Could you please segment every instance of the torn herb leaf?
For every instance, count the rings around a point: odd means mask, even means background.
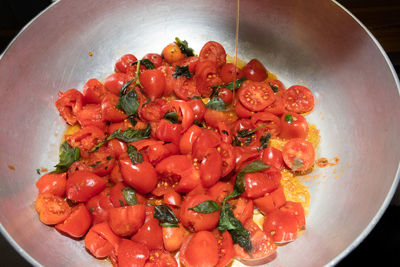
[[[188,209],[191,210],[201,213],[207,213],[205,214],[211,213],[217,211],[221,209],[217,202],[216,202],[212,200],[206,200],[208,201],[204,201],[195,206],[191,208]]]
[[[271,133],[267,132],[269,133],[263,134],[260,138],[260,148],[259,146],[258,151],[262,151],[261,150],[266,148],[268,145],[268,143],[271,137]]]
[[[184,53],[187,57],[194,56],[193,49],[188,46],[188,42],[186,40],[182,41],[177,37],[175,38],[175,42],[179,47],[182,53]]]
[[[225,103],[221,98],[217,97],[212,97],[209,102],[205,105],[206,107],[211,109],[221,111],[225,111],[226,104]]]
[[[131,64],[132,66],[139,63],[140,61],[140,64],[144,65],[146,68],[147,69],[154,69],[155,67],[153,62],[148,59],[144,59],[136,61]]]
[[[178,78],[180,76],[184,76],[188,78],[190,78],[194,75],[191,73],[190,74],[189,67],[187,66],[179,66],[177,65],[175,69],[175,72],[171,75],[175,78]]]
[[[134,80],[133,78],[132,80],[126,82],[126,84],[125,82],[121,88],[119,95],[120,97],[126,94],[127,90],[130,85]]]
[[[293,116],[289,113],[287,113],[284,118],[284,120],[288,122],[290,125],[293,121]]]
[[[165,205],[155,205],[154,208],[155,208],[153,216],[155,218],[160,222],[162,226],[169,227],[178,227],[178,219],[174,213],[171,208]]]
[[[61,173],[66,172],[73,162],[79,160],[80,156],[80,149],[77,147],[71,147],[67,141],[64,141],[62,145],[60,146],[59,157],[59,162],[56,166],[55,164],[56,169],[51,173]]]
[[[269,84],[274,93],[278,92],[279,91],[279,87],[275,85],[274,85],[269,82]]]
[[[177,113],[175,112],[168,112],[170,113],[166,113],[164,116],[164,120],[165,119],[171,122],[172,123],[176,124],[179,123],[179,117]]]
[[[133,188],[129,187],[126,187],[122,189],[122,193],[127,204],[130,205],[137,205],[138,203],[138,202],[135,190]]]
[[[234,87],[236,91],[239,87],[240,88],[244,81],[248,80],[247,79],[246,77],[241,77],[243,78],[237,79],[234,83],[233,81],[225,85],[226,84],[213,85],[212,88],[225,88],[231,90],[232,92]],[[235,88],[234,86],[235,83]]]
[[[138,151],[136,147],[128,144],[127,147],[127,152],[131,160],[132,164],[136,165],[137,164],[142,163],[144,160],[144,158],[142,154]]]
[[[137,99],[137,95],[135,90],[131,90],[126,94],[121,96],[116,106],[116,108],[122,109],[128,116],[131,116],[137,114],[138,106],[139,108],[139,103]]]

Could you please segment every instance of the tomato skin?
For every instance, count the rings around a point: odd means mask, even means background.
[[[251,117],[251,121],[254,126],[257,127],[262,125],[266,125],[262,129],[258,130],[263,133],[267,133],[267,132],[271,133],[271,136],[274,137],[278,136],[281,131],[281,120],[276,116],[271,113],[267,112],[258,112]]]
[[[89,103],[100,104],[102,99],[106,92],[106,90],[104,86],[101,82],[96,79],[90,79],[83,87],[83,92],[84,98],[86,103]]]
[[[235,106],[235,110],[237,114],[238,117],[242,119],[242,118],[247,119],[245,118],[249,118],[255,113],[249,110],[240,103],[240,101],[236,101]]]
[[[207,130],[202,130],[196,139],[193,144],[192,151],[192,155],[196,158],[202,160],[207,153],[208,148],[215,148],[221,144],[221,138],[219,134],[213,131]]]
[[[224,123],[229,124],[237,119],[236,117],[230,116],[231,115],[226,112],[220,111],[207,108],[204,117],[205,122],[206,120],[207,125],[213,128],[217,128],[219,122],[226,122]]]
[[[201,99],[192,99],[188,101],[188,103],[192,109],[194,114],[194,120],[196,120],[199,122],[201,122],[203,120],[205,112],[206,112],[206,108],[204,104]]]
[[[242,85],[238,91],[238,97],[242,105],[246,108],[252,111],[260,111],[264,109],[269,105],[273,103],[275,99],[274,94],[271,88],[267,83],[263,82],[248,81],[244,81]]]
[[[185,54],[183,54],[179,47],[176,43],[170,43],[163,49],[162,54],[162,55],[167,62],[171,64],[175,62],[179,61],[185,58]]]
[[[76,124],[77,120],[76,117],[77,113],[81,110],[84,104],[84,98],[82,94],[82,93],[75,89],[71,89],[63,93],[59,91],[59,97],[55,103],[57,109],[62,117],[68,124],[72,125]]]
[[[237,170],[240,169],[245,162],[253,160],[259,157],[259,152],[255,149],[249,146],[244,146],[238,147],[240,146],[235,146],[234,149],[235,160],[236,164],[236,168]]]
[[[146,262],[145,267],[178,267],[178,265],[177,261],[168,251],[160,250],[153,250],[151,251],[150,252],[150,256],[148,261]]]
[[[211,187],[213,185],[220,179],[222,171],[222,159],[220,154],[217,150],[216,148],[209,148],[206,152],[205,156],[201,162],[200,169],[202,184],[205,188]]]
[[[109,135],[113,133],[115,131],[119,129],[122,131],[124,131],[128,129],[129,128],[134,128],[130,122],[129,120],[125,120],[122,122],[112,123],[108,126],[107,130],[107,134]]]
[[[218,93],[218,97],[222,99],[226,104],[231,104],[233,100],[233,94],[231,90],[225,88],[221,88]]]
[[[35,204],[35,208],[39,215],[39,220],[43,223],[47,225],[52,225],[60,223],[64,221],[71,213],[71,209],[67,203],[64,199],[58,196],[54,195],[50,193],[39,193]]]
[[[110,181],[114,183],[115,184],[120,183],[118,182],[123,182],[123,180],[122,175],[120,171],[119,164],[115,164],[115,165],[111,172],[109,177]]]
[[[125,188],[130,188],[121,182],[120,182],[111,187],[109,195],[111,196],[109,198],[114,208],[115,207],[128,206],[128,203],[127,203],[123,194],[122,191]],[[146,203],[146,199],[143,196],[136,192],[136,194],[137,200],[139,204],[144,204]]]
[[[244,179],[245,179],[246,189],[242,196],[253,199],[263,196],[266,193],[272,192],[274,190],[278,187],[280,183],[281,175],[280,171],[276,170],[277,171],[266,171],[262,172],[250,173],[245,174]]]
[[[256,199],[254,199],[254,203],[257,207],[263,214],[267,214],[278,208],[282,207],[286,202],[286,200],[283,189],[283,186],[279,186],[278,188],[270,193],[268,193],[264,196]]]
[[[268,76],[267,70],[266,69],[260,61],[256,59],[252,59],[243,67],[242,72],[243,70],[243,75],[249,80],[257,82],[261,82],[265,80]]]
[[[158,125],[155,134],[157,138],[163,141],[167,142],[171,142],[179,146],[179,142],[181,137],[182,130],[182,126],[180,124],[176,124],[172,123],[168,120],[162,119]]]
[[[128,154],[126,152],[120,156],[119,163],[120,169],[124,182],[136,189],[140,193],[145,194],[150,192],[154,189],[157,184],[158,180],[157,174],[154,167],[148,162],[144,161],[135,165],[132,163]]]
[[[237,67],[232,63],[226,63],[226,64],[222,66],[220,73],[222,81],[226,84],[227,83],[233,82],[236,78],[236,80],[241,78],[243,77],[243,73],[241,69]]]
[[[161,120],[167,111],[167,108],[164,107],[167,106],[167,101],[163,99],[159,98],[152,102],[144,104],[140,109],[139,114],[140,118],[147,121],[153,122],[157,122]]]
[[[128,116],[125,112],[121,110],[116,108],[117,103],[118,105],[119,98],[118,96],[110,93],[107,93],[103,98],[101,104],[102,119],[106,121],[115,122],[119,122],[124,120],[128,118]]]
[[[115,71],[117,72],[126,73],[127,69],[127,67],[131,65],[133,62],[137,61],[137,59],[134,55],[130,54],[126,54],[119,58],[118,60],[115,64]]]
[[[293,138],[288,141],[285,145],[282,151],[283,158],[285,163],[289,168],[293,169],[293,162],[295,158],[300,159],[303,163],[304,166],[296,169],[296,171],[303,171],[308,169],[312,167],[314,163],[315,156],[315,152],[312,144],[304,139],[298,138]]]
[[[149,257],[150,256],[150,252],[148,248],[143,244],[129,240],[125,239],[122,239],[118,248],[117,254],[118,260],[118,266],[121,267],[130,267],[134,266],[141,267],[145,265],[145,263]]]
[[[161,66],[163,61],[162,57],[161,56],[161,55],[154,53],[149,53],[145,55],[142,59],[146,59],[150,60],[153,63],[155,68],[157,68]]]
[[[163,73],[163,74],[165,78],[165,83],[164,96],[171,96],[174,91],[175,88],[178,87],[178,79],[175,78],[171,75],[174,73],[175,69],[174,67],[166,65],[163,65],[157,68],[158,69]]]
[[[88,232],[85,237],[85,246],[94,257],[99,258],[104,258],[111,255],[118,248],[120,244],[121,240],[118,236],[114,234],[106,221],[92,226]]]
[[[106,127],[106,122],[102,119],[101,105],[93,104],[86,104],[76,115],[77,120],[82,127],[94,126],[99,128],[100,129],[105,129]]]
[[[305,118],[299,114],[291,112],[287,113],[284,113],[281,118],[280,120],[281,128],[280,137],[284,139],[299,138],[303,138],[304,140],[307,136],[308,132],[308,124]],[[292,120],[291,122],[286,120],[286,116],[291,116]]]
[[[192,152],[192,148],[195,141],[199,135],[202,131],[202,130],[199,126],[195,125],[192,125],[182,136],[180,140],[179,145],[180,153],[183,154],[191,154]]]
[[[232,143],[232,135],[230,129],[225,122],[221,122],[219,123],[218,124],[218,130],[221,137],[221,140],[223,143],[230,144]]]
[[[305,225],[305,215],[303,207],[301,203],[297,202],[287,201],[281,208],[280,206],[280,210],[287,212],[291,214],[296,218],[297,226],[300,229],[304,227]]]
[[[208,41],[202,48],[199,54],[199,59],[201,63],[205,60],[210,60],[215,62],[218,67],[221,67],[226,64],[226,54],[225,50],[223,46],[217,42],[213,41]]]
[[[54,173],[48,173],[44,175],[36,182],[36,186],[38,189],[40,194],[41,193],[50,193],[55,195],[61,197],[65,195],[66,179],[67,176],[66,173],[62,173],[58,174]]]
[[[142,204],[138,204],[133,206],[128,206],[113,208],[108,211],[109,213],[108,222],[112,231],[116,234],[120,236],[130,236],[136,233],[139,229],[144,224],[145,216],[145,206]]]
[[[181,202],[182,202],[180,194],[178,194],[175,190],[171,189],[165,193],[163,197],[164,203],[171,206],[181,206]]]
[[[143,86],[142,90],[149,98],[152,101],[162,96],[164,92],[166,84],[165,77],[161,71],[157,69],[153,69],[151,70],[147,70],[141,73],[140,75],[140,79],[141,83]]]
[[[107,147],[109,151],[113,154],[116,159],[118,159],[120,155],[126,152],[127,152],[127,147],[126,143],[117,139],[113,139],[107,142]]]
[[[106,222],[108,219],[108,210],[114,207],[110,200],[110,188],[106,188],[100,193],[88,200],[85,204],[87,210],[91,213],[94,225],[99,223]]]
[[[128,80],[128,78],[126,74],[124,73],[114,73],[110,75],[105,79],[104,84],[105,89],[109,92],[116,95],[119,95],[120,92],[122,87]]]
[[[194,113],[192,109],[188,103],[182,100],[173,100],[168,103],[176,110],[176,111],[179,117],[180,119],[181,117],[182,132],[187,130],[189,127],[193,125],[194,117]]]
[[[183,226],[179,224],[179,227],[162,227],[162,232],[164,248],[168,251],[173,252],[179,249],[181,246],[185,237],[185,233],[186,231],[183,227]]]
[[[275,101],[268,106],[266,107],[264,111],[266,111],[278,116],[279,116],[286,112],[285,103],[284,98],[279,95],[275,94]]]
[[[235,208],[233,210],[234,216],[244,225],[246,221],[252,218],[254,209],[253,200],[242,197],[239,197],[239,198],[233,201]]]
[[[208,189],[207,194],[208,195],[215,201],[219,203],[222,203],[223,199],[231,193],[233,192],[233,185],[229,183],[219,181]]]
[[[155,165],[165,158],[172,155],[179,154],[179,150],[178,146],[172,143],[167,143],[165,144],[158,144],[150,145],[145,152],[145,153],[148,157],[148,161],[153,165]]]
[[[208,231],[200,231],[200,232],[190,235],[186,237],[180,251],[179,260],[187,267],[200,267],[215,266],[218,262],[219,258],[218,251],[218,241],[212,233]]]
[[[67,181],[66,188],[66,192],[67,198],[73,201],[80,202],[85,202],[105,189],[108,180],[101,178],[92,172],[84,171],[77,171],[69,177]]]
[[[190,73],[194,74],[196,72],[196,68],[198,64],[199,58],[195,56],[190,56],[192,57],[187,57],[179,61],[174,63],[173,66],[188,66],[189,70]]]
[[[213,90],[211,86],[215,84],[221,84],[222,80],[217,76],[217,69],[216,62],[211,60],[201,60],[200,58],[200,62],[198,65],[196,69],[196,77],[195,75],[196,83],[196,87],[201,95],[201,96],[205,97],[209,97],[211,94]]]
[[[212,232],[218,241],[218,249],[219,259],[218,263],[215,267],[223,267],[228,266],[235,254],[233,246],[233,243],[232,238],[228,231],[225,231],[221,234],[219,231],[215,230]]]
[[[75,238],[79,238],[83,236],[88,230],[91,225],[92,219],[84,204],[80,204],[72,208],[72,211],[68,218],[62,223],[56,225],[55,228],[60,231],[66,233],[70,236]]]
[[[182,203],[180,216],[180,220],[184,226],[188,229],[193,232],[197,232],[207,230],[211,230],[218,225],[219,219],[220,211],[216,211],[208,214],[202,213],[197,212],[189,209],[203,202],[209,200],[213,200],[210,196],[203,194],[197,194],[199,195],[187,196]]]
[[[262,151],[260,157],[260,159],[268,165],[269,165],[277,169],[282,170],[284,166],[284,163],[282,153],[281,151],[273,147],[269,146],[263,150]]]
[[[265,219],[263,224],[263,228],[266,233],[271,233],[273,237],[274,242],[279,243],[284,243],[294,241],[297,237],[297,224],[295,216],[288,212],[277,209],[268,214]]]
[[[314,97],[311,91],[306,87],[299,85],[295,85],[290,87],[284,92],[284,96],[286,107],[287,110],[292,112],[299,113],[303,113],[308,112],[312,110],[314,106]]]

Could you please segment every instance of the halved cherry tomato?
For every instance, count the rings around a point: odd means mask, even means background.
[[[275,80],[277,79],[268,81],[269,84],[273,90],[276,95],[281,95],[279,96],[283,95],[283,94],[286,89],[286,88],[283,83],[279,80]]]
[[[208,149],[211,148],[215,148],[221,144],[221,138],[219,134],[213,131],[207,130],[202,130],[195,141],[194,141],[192,149],[192,153],[195,159],[196,158],[202,160],[203,158],[206,154]]]
[[[218,242],[215,236],[211,232],[207,231],[201,231],[194,234],[192,234],[186,237],[180,251],[179,260],[187,267],[216,266],[219,260],[218,247]]]
[[[178,265],[177,261],[173,256],[172,254],[166,251],[162,250],[151,250],[150,252],[150,256],[148,260],[145,265],[145,267],[178,267]]]
[[[233,246],[233,243],[232,238],[228,231],[226,231],[221,234],[218,230],[214,230],[213,233],[217,240],[218,244],[218,251],[219,259],[218,263],[215,267],[224,267],[229,265],[229,264],[232,260],[235,254]]]
[[[157,138],[163,141],[167,142],[171,142],[179,146],[179,142],[181,137],[182,130],[182,126],[179,124],[175,124],[165,119],[162,119],[158,125],[155,133]]]
[[[162,65],[163,60],[161,56],[161,55],[154,53],[149,53],[145,55],[142,59],[147,59],[151,61],[154,65],[155,68],[157,68]]]
[[[120,182],[124,182],[123,181],[122,175],[120,171],[119,164],[115,164],[114,167],[111,172],[109,177],[110,181],[114,183],[115,184]]]
[[[81,110],[83,105],[84,105],[84,101],[82,93],[75,89],[71,89],[63,93],[59,91],[59,97],[55,103],[56,106],[60,114],[63,118],[68,124],[73,125],[77,122],[76,116],[79,111]]]
[[[204,104],[201,99],[192,99],[188,101],[188,103],[192,109],[194,114],[194,120],[197,120],[197,122],[201,122],[203,120],[205,112],[206,112],[206,108]]]
[[[167,251],[173,252],[179,249],[180,248],[185,237],[186,230],[184,228],[180,223],[178,227],[162,227],[163,241],[164,246]]]
[[[66,181],[66,173],[48,173],[44,175],[36,182],[36,186],[38,189],[40,194],[41,193],[50,193],[55,195],[61,197],[65,195]]]
[[[222,159],[220,154],[217,150],[216,148],[208,148],[201,162],[200,169],[202,184],[205,188],[207,188],[213,185],[220,179],[222,171]]]
[[[173,155],[179,154],[179,150],[178,146],[172,143],[161,144],[159,143],[160,144],[149,145],[148,148],[144,152],[147,157],[148,157],[148,161],[152,164],[155,165],[165,158],[170,156]]]
[[[100,129],[94,126],[87,126],[72,135],[66,135],[65,138],[68,143],[73,147],[78,147],[82,150],[89,150],[103,140],[105,136],[104,132]]]
[[[139,112],[141,118],[147,121],[154,122],[160,121],[163,117],[167,111],[164,107],[167,102],[166,100],[162,99],[157,99],[153,102],[150,102],[143,105],[140,110],[140,114]]]
[[[185,133],[182,136],[180,140],[179,145],[180,153],[183,154],[191,154],[192,152],[192,148],[195,141],[199,135],[202,131],[202,130],[199,126],[195,125],[193,125],[188,129],[187,129]]]
[[[107,129],[107,134],[111,134],[115,131],[119,129],[122,131],[124,131],[128,129],[129,128],[133,128],[138,129],[138,124],[140,124],[140,121],[138,121],[134,128],[129,120],[124,120],[123,122],[113,123],[110,124]]]
[[[121,267],[133,267],[131,266],[143,267],[145,264],[150,255],[150,252],[148,248],[144,245],[140,243],[125,239],[122,239],[118,248],[117,254],[118,260],[118,266]]]
[[[267,112],[258,112],[251,117],[251,121],[254,126],[257,127],[262,125],[266,125],[261,129],[258,131],[261,133],[267,133],[267,132],[271,133],[271,136],[274,137],[278,136],[281,131],[281,122],[279,118],[271,113]]]
[[[234,216],[243,224],[249,219],[252,218],[253,213],[254,209],[253,200],[242,197],[238,198],[230,201],[230,202],[234,208],[233,209]]]
[[[136,164],[136,165],[132,163],[130,158],[128,154],[126,152],[120,156],[119,163],[120,169],[124,182],[136,189],[140,193],[145,194],[150,192],[154,189],[157,184],[158,180],[157,174],[154,167],[150,163],[146,161]]]
[[[266,233],[270,233],[272,235],[274,242],[279,243],[284,243],[294,241],[297,237],[297,224],[296,217],[291,213],[276,209],[269,213],[266,217],[263,224],[263,228]]]
[[[127,69],[127,67],[131,65],[133,62],[137,61],[137,59],[134,55],[130,54],[125,54],[119,59],[118,60],[115,64],[115,71],[117,72],[126,73]]]
[[[225,112],[208,108],[207,108],[205,113],[204,116],[204,120],[206,121],[207,125],[213,128],[217,128],[219,122],[224,122],[229,125],[237,119],[236,115],[230,112],[226,111]]]
[[[55,228],[60,231],[64,232],[73,237],[76,238],[82,237],[88,230],[91,225],[92,219],[89,213],[84,204],[80,204],[72,208],[72,211],[68,218],[61,223],[56,225]]]
[[[88,210],[91,214],[93,219],[93,224],[97,224],[108,220],[108,210],[114,207],[110,200],[110,188],[106,188],[100,193],[88,200],[85,205]]]
[[[163,249],[163,237],[162,228],[159,224],[159,221],[153,217],[154,211],[154,207],[150,208],[146,207],[146,216],[145,221],[141,228],[140,228],[136,234],[131,237],[131,240],[145,245],[151,250],[159,249]]]
[[[205,201],[212,200],[212,197],[204,194],[198,194],[200,195],[187,196],[182,203],[181,208],[180,216],[180,220],[184,226],[192,232],[196,232],[206,230],[210,230],[210,231],[218,225],[220,211],[216,211],[211,213],[203,213],[197,212],[193,210],[188,210]]]
[[[307,136],[308,132],[308,124],[305,118],[299,114],[291,112],[287,113],[284,113],[281,118],[280,122],[281,128],[280,137],[284,139],[299,138],[303,138],[304,140]]]
[[[226,64],[222,66],[220,73],[222,81],[225,83],[229,83],[235,80],[235,79],[239,79],[243,77],[243,73],[241,69],[236,66],[232,63],[226,63]]]
[[[162,54],[162,55],[167,62],[171,64],[175,62],[179,61],[185,58],[185,54],[183,54],[179,47],[176,43],[170,43],[163,49]]]
[[[283,158],[286,165],[290,168],[295,171],[303,171],[311,168],[314,163],[315,154],[313,145],[309,142],[303,139],[299,138],[295,138],[289,140],[284,147],[282,151]]]
[[[177,78],[176,79],[176,85],[173,90],[176,95],[177,96],[181,99],[185,100],[189,100],[191,98],[196,96],[200,96],[200,92],[198,90],[196,86],[196,81],[192,78],[188,79],[185,77],[181,76]]]
[[[303,207],[301,203],[297,202],[287,201],[284,206],[283,206],[280,208],[281,210],[289,213],[294,215],[296,219],[297,225],[298,228],[300,229],[304,227],[305,225],[305,215]]]
[[[119,95],[120,92],[122,87],[128,80],[128,78],[126,74],[124,73],[114,73],[110,75],[105,79],[104,84],[105,89],[109,92],[116,95]]]
[[[240,101],[236,101],[235,106],[235,110],[239,118],[249,118],[255,113],[249,110],[240,103]]]
[[[221,140],[223,143],[230,144],[232,143],[232,136],[231,132],[229,128],[225,122],[219,122],[218,124],[218,128],[220,136],[221,136]]]
[[[93,104],[86,104],[76,115],[77,120],[82,127],[93,126],[97,127],[100,129],[105,129],[106,127],[106,122],[102,119],[101,105]]]
[[[246,108],[252,111],[261,111],[274,102],[275,99],[274,94],[270,86],[265,82],[244,81],[238,91],[238,97],[242,105]]]
[[[107,222],[105,222],[94,225],[85,236],[85,246],[94,257],[99,258],[104,258],[111,255],[115,250],[117,250],[120,244],[121,240],[118,236],[114,234],[109,226]]]
[[[106,121],[115,122],[119,122],[124,120],[128,118],[128,116],[125,112],[120,109],[117,109],[116,106],[118,104],[119,98],[118,96],[111,93],[107,93],[103,98],[101,104],[102,119]]]
[[[279,116],[283,114],[286,111],[285,106],[285,102],[282,96],[275,94],[275,101],[271,104],[266,107],[264,111],[266,111]]]
[[[252,59],[243,67],[242,72],[243,70],[243,75],[249,80],[257,82],[261,82],[265,80],[268,76],[267,70],[266,69],[260,61],[256,59]]]
[[[226,104],[231,104],[233,100],[233,94],[231,90],[224,88],[220,88],[222,89],[219,89],[218,93],[218,97],[222,99]]]
[[[226,62],[226,54],[225,50],[222,45],[217,42],[213,41],[208,41],[202,48],[199,54],[199,59],[201,63],[205,60],[209,60],[214,61],[217,65],[218,67],[222,67]]]
[[[116,207],[127,206],[128,204],[123,194],[122,190],[129,187],[124,184],[125,183],[120,182],[111,187],[109,195],[111,196],[109,198],[114,207]],[[147,200],[140,194],[136,192],[135,192],[137,200],[139,204],[145,204]]]
[[[83,87],[83,92],[84,98],[86,103],[91,103],[100,104],[102,99],[106,92],[106,90],[104,86],[101,82],[96,79],[90,79]]]
[[[147,70],[141,73],[140,76],[140,81],[143,86],[142,91],[148,96],[151,101],[153,101],[157,98],[163,95],[165,88],[166,84],[165,77],[162,72],[158,69],[150,69],[152,70]]]
[[[196,72],[196,68],[199,60],[199,58],[195,56],[190,56],[192,57],[187,57],[177,62],[173,63],[173,66],[188,66],[189,70],[190,73],[194,74]]]
[[[67,181],[66,188],[66,192],[67,198],[73,201],[81,202],[85,202],[105,189],[107,183],[106,179],[102,178],[91,172],[85,171],[77,171],[69,177]]]
[[[188,103],[182,100],[173,100],[168,103],[174,108],[174,109],[177,113],[179,118],[180,118],[182,125],[182,132],[189,128],[189,127],[193,125],[194,117],[194,113],[192,109]]]
[[[235,157],[236,169],[238,169],[242,167],[243,163],[256,159],[258,156],[259,158],[259,152],[256,150],[258,149],[251,146],[234,146],[234,153]]]
[[[275,169],[276,170],[269,170],[261,172],[251,173],[247,173],[244,177],[246,186],[246,190],[243,194],[245,197],[254,199],[262,196],[266,193],[272,192],[273,190],[277,189],[280,184],[281,175],[280,171]]]
[[[172,206],[181,206],[181,202],[182,202],[180,194],[175,191],[176,190],[170,189],[164,194],[163,199],[165,204]]]
[[[215,201],[219,203],[222,203],[223,199],[231,193],[233,192],[233,185],[229,183],[218,181],[220,182],[218,182],[208,189],[207,194]]]
[[[174,87],[175,89],[178,85],[178,80],[174,77],[171,75],[174,73],[175,69],[174,67],[167,65],[163,65],[157,68],[158,69],[163,73],[163,74],[165,78],[165,85],[164,96],[171,96],[174,91]]]
[[[304,113],[312,110],[314,106],[314,97],[311,91],[306,87],[299,85],[295,85],[290,87],[286,90],[284,94],[284,98],[286,103],[286,109],[293,112],[300,113]]]
[[[113,139],[107,142],[107,147],[109,151],[113,154],[116,159],[118,159],[120,155],[126,152],[127,151],[127,147],[126,143],[117,139]]]
[[[269,146],[263,150],[262,151],[260,157],[260,159],[268,165],[269,165],[277,169],[282,170],[284,163],[282,153],[281,151],[273,147]]]
[[[138,205],[119,207],[108,210],[109,214],[108,221],[110,227],[114,233],[120,236],[130,236],[136,233],[139,229],[144,224],[145,216],[145,206],[142,204],[136,204]]]
[[[282,186],[279,186],[278,188],[270,193],[268,193],[264,196],[259,198],[254,199],[254,203],[257,207],[263,214],[267,214],[278,208],[282,207],[286,202],[286,200]]]
[[[47,225],[52,225],[60,223],[64,221],[71,213],[71,209],[66,201],[60,197],[49,193],[39,193],[36,202],[36,210],[39,215],[39,220],[43,223]]]
[[[212,87],[210,86],[217,84],[221,84],[222,80],[217,76],[217,69],[216,62],[214,61],[208,60],[204,60],[200,59],[200,63],[198,65],[196,69],[196,86],[198,90],[199,93],[204,97],[209,97],[213,91]]]
[[[109,149],[105,147],[102,147],[97,151],[89,154],[89,160],[86,164],[90,167],[90,171],[96,174],[96,175],[103,176],[110,174],[115,164],[115,158],[113,154]]]

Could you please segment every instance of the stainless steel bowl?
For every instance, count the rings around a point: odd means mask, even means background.
[[[315,266],[335,264],[363,240],[377,222],[388,205],[397,185],[400,154],[400,110],[399,83],[385,53],[369,32],[349,13],[333,1],[308,0],[272,1],[245,0],[241,2],[239,56],[244,59],[258,58],[287,85],[302,84],[312,89],[316,98],[316,108],[308,117],[309,121],[318,125],[321,131],[320,155],[330,158],[337,156],[341,159],[336,167],[316,170],[314,174],[321,174],[319,179],[307,183],[311,192],[311,202],[306,231],[297,241],[278,249],[278,257],[270,266]],[[70,0],[58,2],[39,16],[24,29],[7,49],[0,62],[0,173],[1,177],[0,198],[0,218],[2,232],[19,252],[31,263],[49,266],[82,266],[109,264],[95,259],[85,251],[83,243],[64,237],[51,228],[40,223],[33,206],[37,192],[34,184],[38,177],[35,170],[41,167],[51,168],[57,162],[59,142],[65,127],[54,106],[58,90],[80,89],[87,80],[94,77],[101,79],[113,71],[113,62],[124,53],[131,52],[139,57],[148,52],[158,52],[176,36],[187,40],[197,52],[207,40],[215,40],[223,44],[229,54],[234,54],[235,1],[193,1],[153,1]],[[8,165],[14,166],[16,170],[11,170]]]

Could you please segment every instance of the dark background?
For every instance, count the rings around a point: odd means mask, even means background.
[[[386,51],[398,74],[400,70],[400,0],[340,0],[339,2],[343,5],[359,19],[360,19],[378,40]],[[339,266],[352,266],[361,264],[367,261],[369,265],[381,265],[395,266],[398,261],[397,255],[400,254],[400,207],[389,206],[382,218],[370,234],[358,247],[339,263]],[[29,1],[13,0],[0,0],[0,53],[2,53],[7,46],[20,30],[26,24],[35,16],[46,7],[51,4],[51,0],[33,0]],[[8,243],[0,234],[0,250],[2,257],[0,266],[30,266]]]

